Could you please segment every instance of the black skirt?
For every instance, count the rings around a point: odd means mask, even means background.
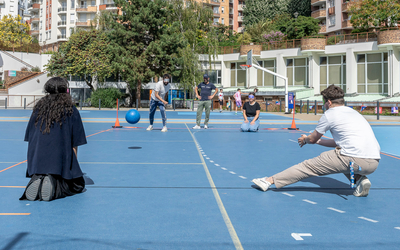
[[[69,180],[65,179],[60,176],[56,175],[33,175],[31,179],[26,188],[32,183],[36,180],[39,179],[44,180],[42,179],[46,176],[50,176],[49,177],[53,186],[53,192],[51,196],[50,200],[53,200],[66,197],[67,196],[72,196],[72,195],[84,192],[85,188],[85,181],[83,177],[79,177],[74,179]],[[41,189],[41,184],[40,184],[38,193],[37,200],[42,200],[40,191]],[[26,189],[20,200],[27,200],[26,195]]]

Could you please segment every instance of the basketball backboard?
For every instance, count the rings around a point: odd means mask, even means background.
[[[246,64],[250,67],[253,65],[252,60],[252,52],[254,51],[250,50],[247,52],[247,60]]]

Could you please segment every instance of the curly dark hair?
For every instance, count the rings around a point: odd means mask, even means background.
[[[334,103],[342,105],[344,104],[344,91],[339,87],[334,85],[330,85],[329,87],[322,91],[321,90],[321,95],[322,95],[325,101],[331,100],[332,103]]]
[[[59,123],[60,127],[62,126],[63,122],[67,116],[72,116],[74,103],[73,105],[72,99],[70,95],[67,91],[69,85],[67,80],[63,78],[59,77],[53,77],[46,82],[44,86],[45,93],[47,93],[47,95],[40,99],[34,107],[33,109],[33,113],[37,113],[35,124],[36,127],[40,122],[40,130],[43,134],[50,133],[50,128],[54,126],[55,123]],[[45,125],[44,130],[43,129],[43,124]]]

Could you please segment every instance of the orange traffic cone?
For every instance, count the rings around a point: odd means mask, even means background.
[[[290,128],[287,129],[292,130],[297,130],[300,129],[296,127],[295,121],[294,116],[295,118],[295,106],[296,108],[295,104],[295,100],[294,98],[293,111],[293,118],[292,123]]]
[[[117,114],[116,121],[114,126],[111,127],[114,128],[121,128],[124,127],[120,125],[118,117],[119,103],[118,98],[117,100]]]

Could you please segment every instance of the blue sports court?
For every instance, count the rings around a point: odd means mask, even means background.
[[[109,110],[80,110],[89,143],[78,148],[78,160],[85,175],[87,192],[50,202],[18,201],[29,179],[25,177],[26,167],[27,143],[23,141],[27,123],[31,114],[31,110],[0,110],[1,151],[0,168],[0,249],[214,249],[218,250],[229,249],[400,249],[400,216],[398,211],[400,206],[400,121],[375,121],[371,124],[382,150],[380,164],[376,172],[369,176],[372,186],[368,197],[354,197],[348,181],[343,174],[311,178],[280,189],[272,188],[266,192],[252,188],[252,178],[272,175],[306,159],[312,158],[330,149],[315,145],[298,146],[297,139],[301,134],[311,132],[318,122],[313,119],[296,119],[298,131],[290,131],[291,118],[276,114],[262,113],[260,129],[257,133],[243,133],[239,131],[242,116],[233,112],[211,112],[209,130],[193,130],[196,114],[190,111],[167,111],[168,133],[161,133],[161,116],[157,110],[154,131],[145,131],[148,124],[148,111],[141,111],[141,121],[133,126],[125,122],[125,111],[119,110],[119,120],[123,128],[112,130],[117,112]]]

